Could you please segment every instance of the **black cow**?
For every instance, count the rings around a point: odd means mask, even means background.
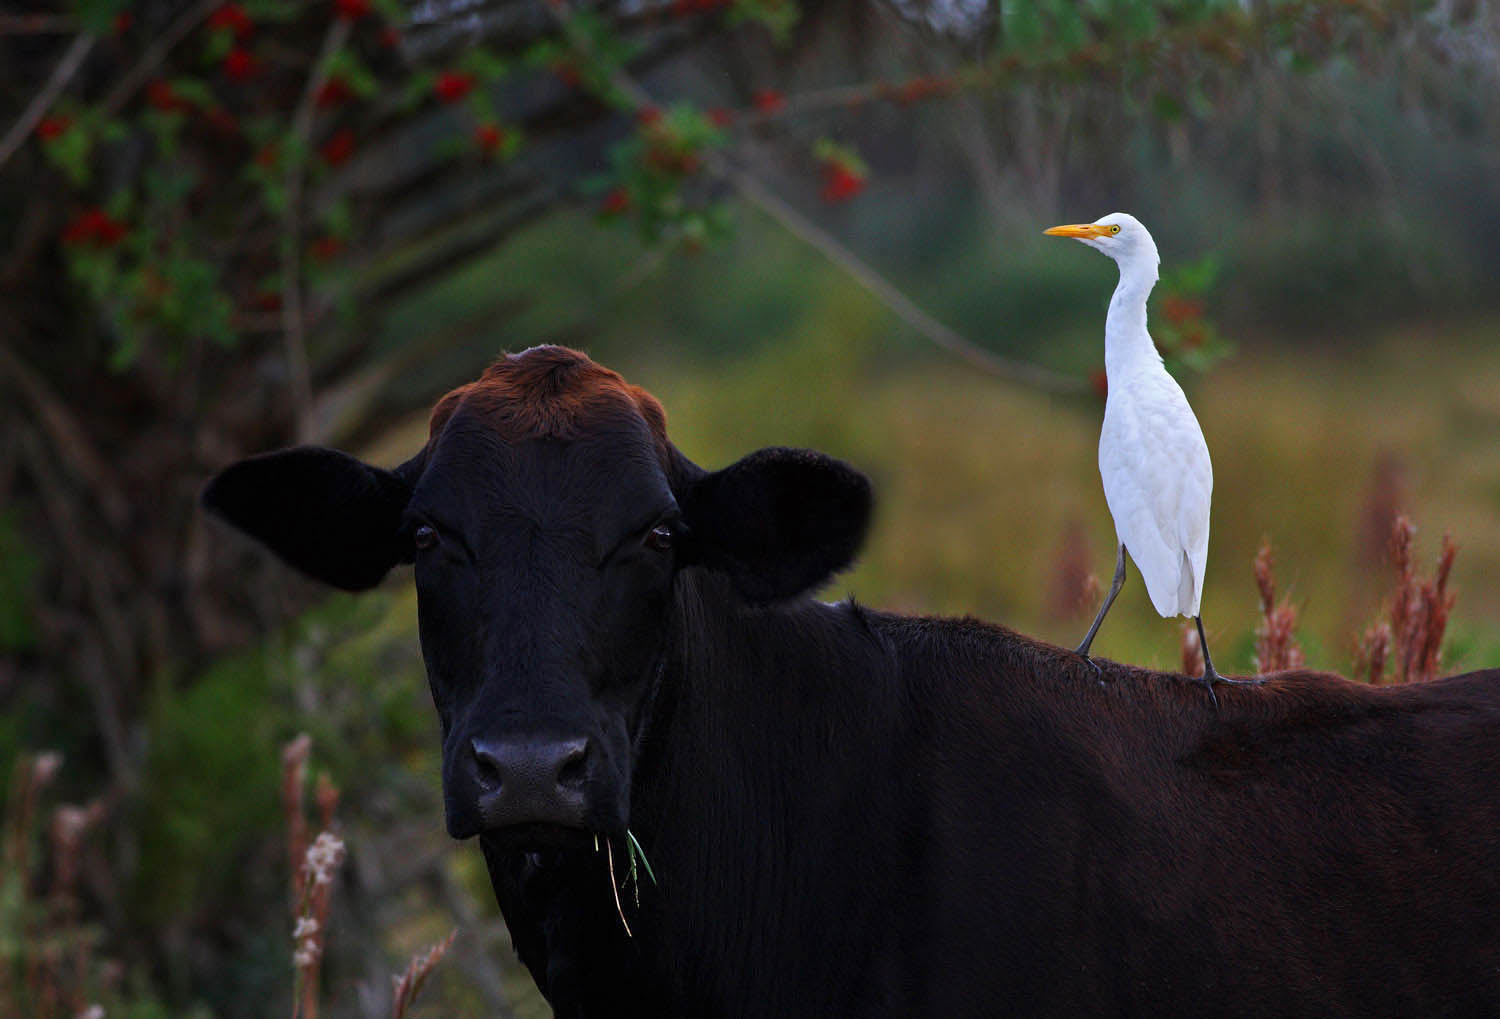
[[[1500,672],[1396,688],[1366,688],[1323,673],[1287,672],[1263,687],[1222,690],[1219,709],[1181,677],[1101,663],[982,622],[892,615],[806,596],[854,558],[870,516],[869,484],[850,467],[814,452],[767,448],[713,474],[695,467],[669,443],[657,401],[574,351],[542,347],[504,359],[437,405],[425,449],[391,472],[326,449],[297,448],[232,465],[206,489],[206,505],[310,575],[347,589],[369,588],[397,563],[415,560],[422,646],[444,734],[444,797],[450,834],[478,838],[518,951],[559,1016],[933,1017],[964,1016],[1500,1016]],[[633,861],[632,836],[643,848],[655,880]]]

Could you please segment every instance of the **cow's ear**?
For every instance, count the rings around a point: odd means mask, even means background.
[[[202,495],[204,507],[263,544],[291,566],[313,578],[346,590],[359,591],[374,587],[396,563],[412,559],[410,538],[402,533],[402,515],[411,495],[416,460],[393,471],[373,467],[341,452],[321,447],[298,447],[239,461],[212,478]]]
[[[863,542],[871,514],[872,499],[869,479],[845,463],[812,450],[770,448],[757,451],[721,471],[697,476],[679,497],[692,555],[706,567],[727,573],[740,593],[750,601],[763,603],[792,597],[819,586],[852,563]]]

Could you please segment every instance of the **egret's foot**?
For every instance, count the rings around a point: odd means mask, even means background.
[[[1225,677],[1217,673],[1209,664],[1197,681],[1205,686],[1216,709],[1219,705],[1214,690],[1214,684],[1222,684],[1234,686],[1259,686],[1265,683],[1264,678],[1233,678]]]
[[[1235,686],[1258,686],[1263,685],[1267,681],[1262,678],[1230,678],[1215,674],[1210,681],[1213,683],[1220,683]]]
[[[1086,651],[1079,651],[1078,653],[1089,666],[1093,668],[1097,678],[1102,681],[1102,668],[1088,655]]]

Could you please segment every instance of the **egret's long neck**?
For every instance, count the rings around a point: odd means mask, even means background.
[[[1137,365],[1162,363],[1147,330],[1147,300],[1158,278],[1155,251],[1120,260],[1120,280],[1111,300],[1106,321],[1105,365],[1107,375],[1117,375]]]

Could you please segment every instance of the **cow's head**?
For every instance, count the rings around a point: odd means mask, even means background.
[[[414,561],[423,653],[444,736],[443,771],[447,826],[455,838],[487,832],[521,846],[588,841],[591,833],[620,834],[628,823],[634,744],[662,667],[672,625],[674,587],[684,570],[719,570],[746,602],[765,603],[801,595],[853,561],[871,510],[868,481],[850,467],[813,451],[766,448],[714,474],[695,467],[667,441],[663,410],[653,397],[575,351],[546,346],[498,360],[480,379],[447,395],[433,411],[428,443],[414,458],[389,472],[330,449],[303,447],[252,458],[227,468],[205,489],[205,505],[306,574],[347,590],[369,589],[396,564]]]

